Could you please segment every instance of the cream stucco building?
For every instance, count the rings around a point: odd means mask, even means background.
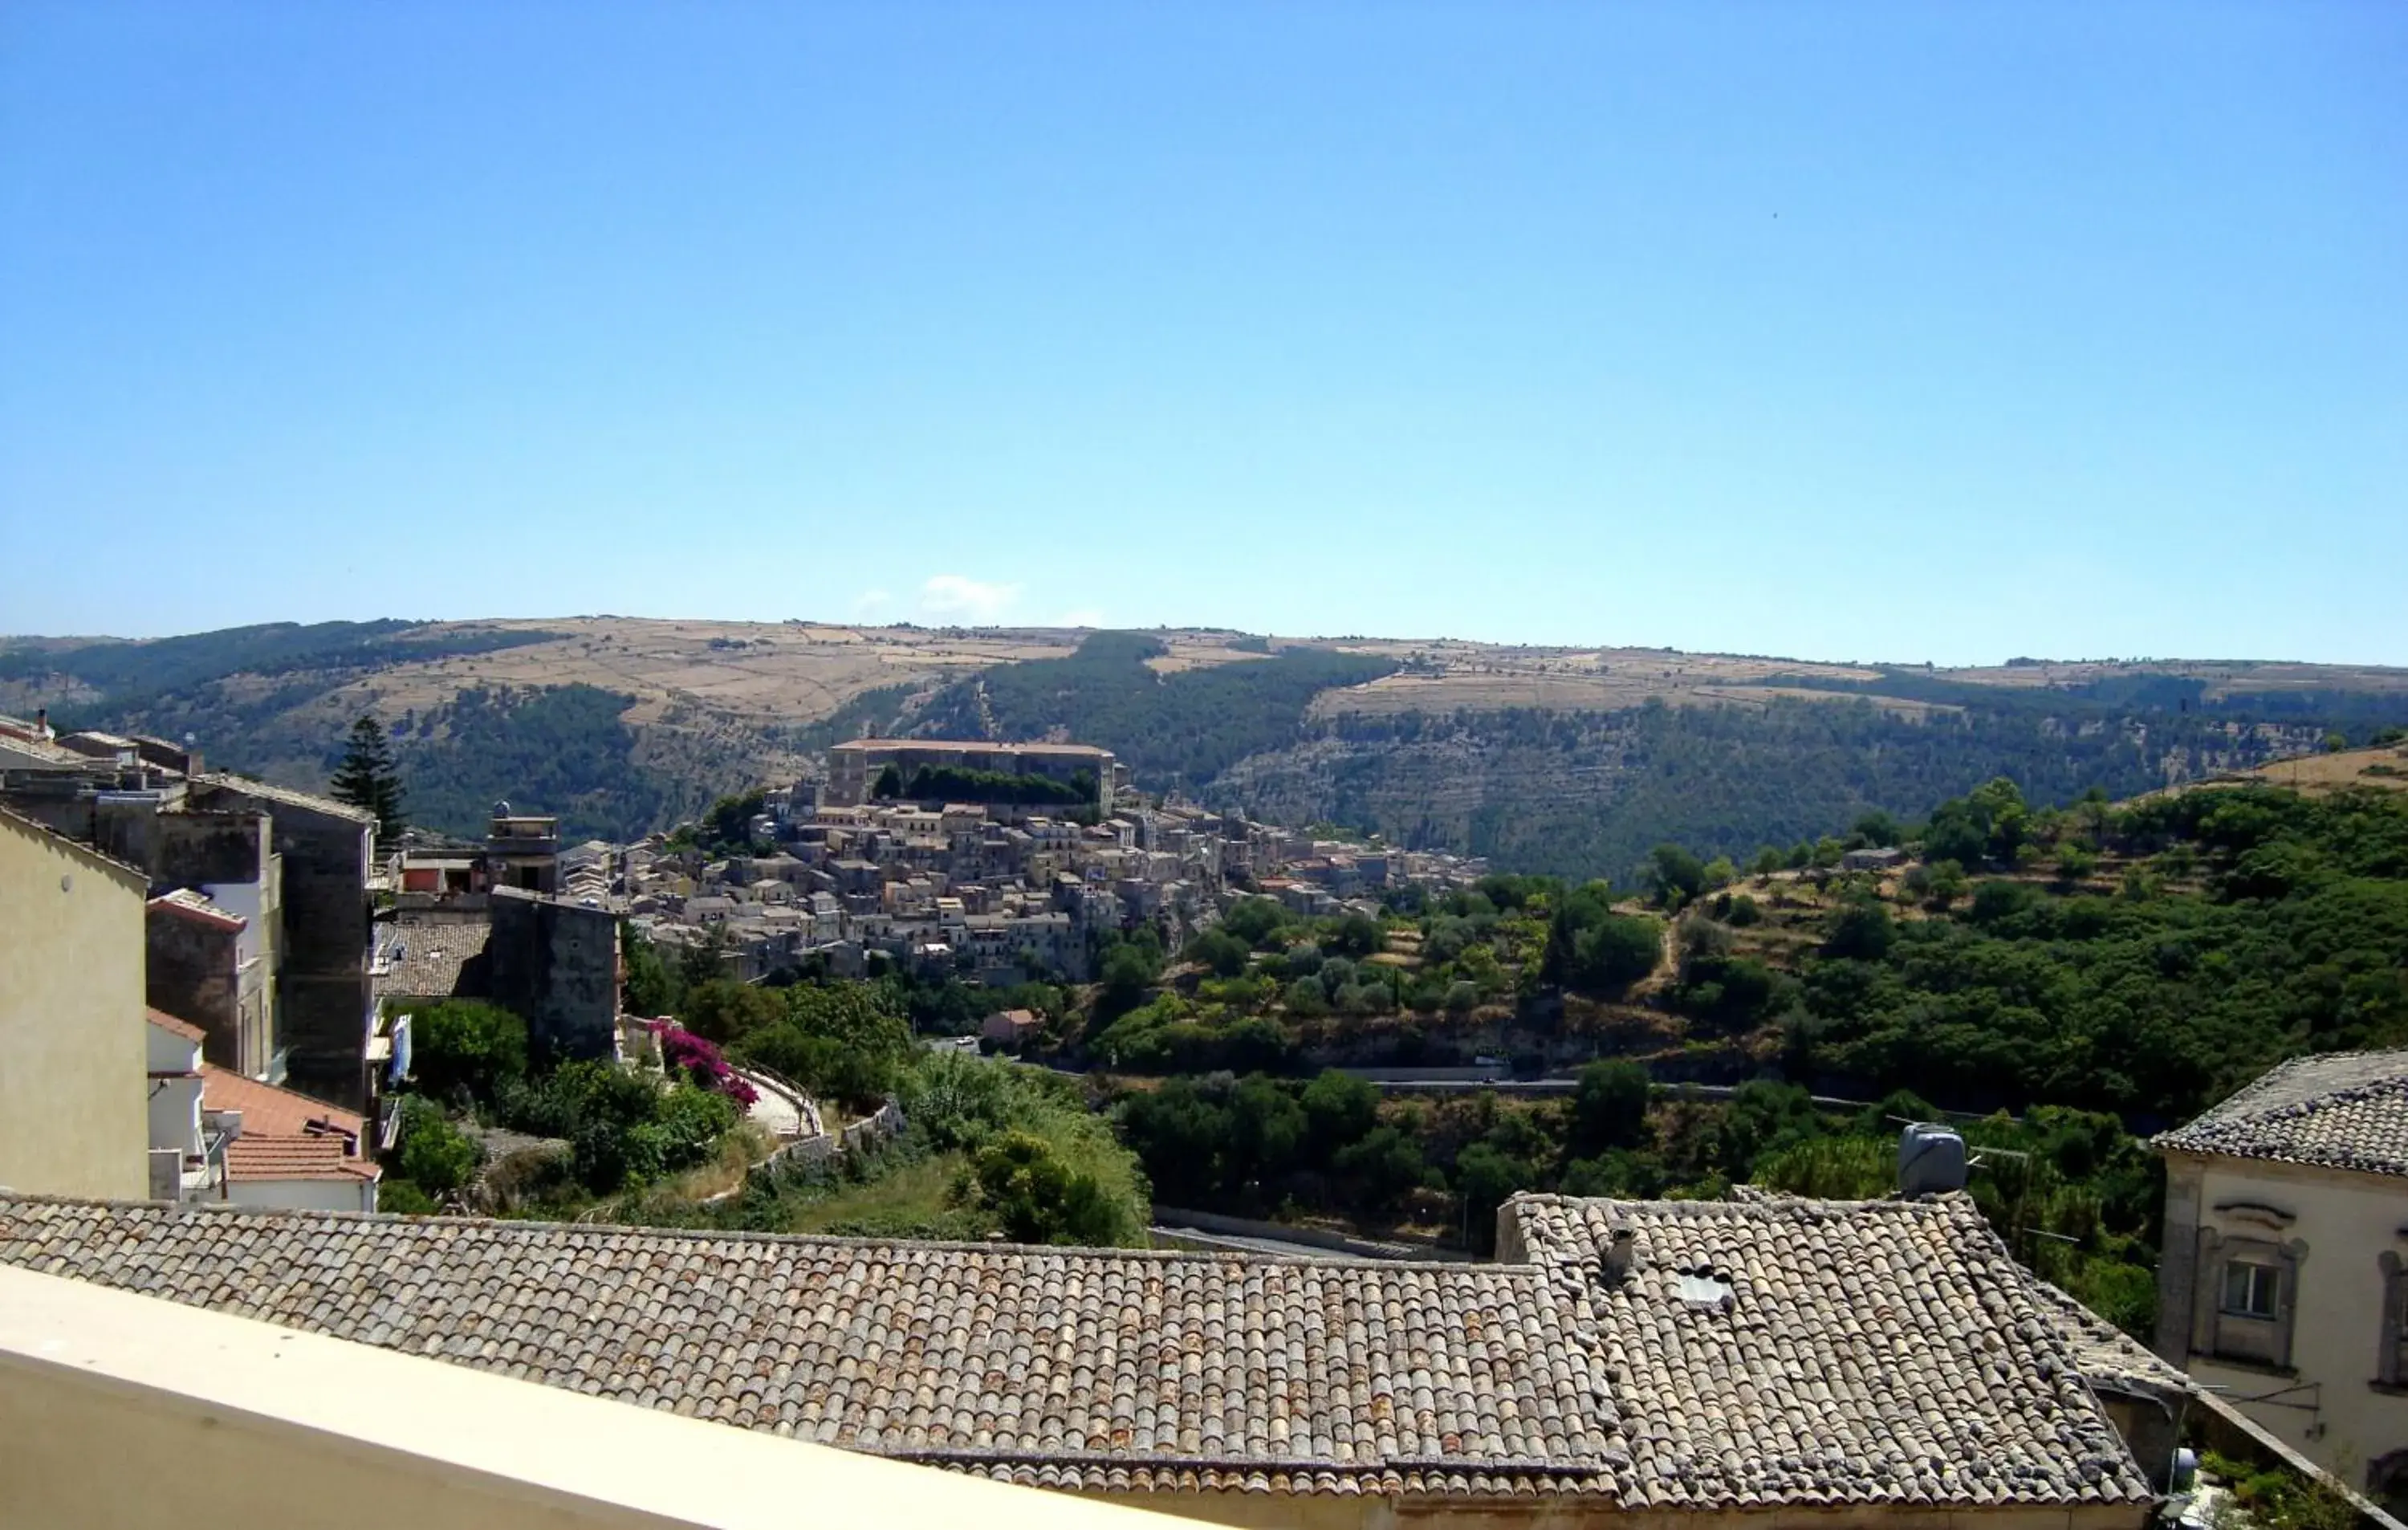
[[[2311,1459],[2396,1509],[2408,1498],[2408,1051],[2306,1057],[2285,1064],[2186,1126],[2156,1139],[2169,1168],[2157,1351]]]
[[[146,880],[141,873],[18,815],[0,809],[0,1184],[21,1192],[141,1199],[150,1193],[145,990]]]

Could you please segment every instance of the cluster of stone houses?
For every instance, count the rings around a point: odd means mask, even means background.
[[[527,1019],[531,1048],[550,1060],[614,1057],[619,1045],[620,917],[591,845],[564,852],[554,816],[515,810],[505,801],[495,805],[485,840],[466,842],[412,830],[393,857],[394,896],[375,925],[371,972],[375,992],[394,1025],[406,1031],[410,1001],[474,997],[496,1002]]]
[[[206,768],[198,755],[168,741],[89,732],[54,736],[45,722],[0,719],[0,807],[136,869],[146,882],[146,985],[152,1006],[202,1026],[209,1062],[358,1109],[366,1103],[372,1007],[366,960],[375,864],[372,819],[344,804]]]
[[[865,739],[830,750],[825,777],[778,794],[752,824],[752,839],[769,851],[713,858],[658,836],[624,849],[595,843],[578,849],[596,905],[621,909],[659,946],[711,945],[733,976],[746,979],[814,962],[839,975],[858,974],[876,952],[912,968],[1004,987],[1032,976],[1083,982],[1096,936],[1149,922],[1176,942],[1241,887],[1279,898],[1302,913],[1373,908],[1383,891],[1401,884],[1462,885],[1486,873],[1484,861],[1325,840],[1233,815],[1136,798],[1109,751],[1075,745],[1018,746]],[[1004,776],[1034,765],[1111,784],[1093,811],[1073,813],[1053,804],[881,799],[869,788],[880,771],[941,765]]]
[[[50,730],[44,720],[0,719],[0,1183],[67,1185],[125,1198],[373,1210],[379,1176],[369,1124],[376,1024],[366,961],[373,867],[371,820],[343,805],[203,768],[198,758],[163,740]]]
[[[553,892],[560,879],[550,819],[502,812],[465,877],[416,869],[417,891],[402,891],[393,858],[379,855],[371,816],[337,801],[207,768],[197,753],[162,739],[51,729],[45,719],[0,718],[0,889],[8,1031],[0,1061],[0,1183],[88,1184],[100,1193],[162,1199],[373,1209],[384,1087],[408,1056],[408,1000],[470,994],[496,999],[528,1018],[531,1040],[553,1056],[614,1056],[619,981],[617,915]],[[65,1178],[9,1173],[10,1162],[41,1164],[55,1153],[70,1166]]]

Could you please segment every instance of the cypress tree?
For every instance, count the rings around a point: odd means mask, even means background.
[[[403,790],[385,729],[372,717],[364,714],[354,722],[347,739],[343,759],[333,778],[331,795],[337,800],[372,813],[377,818],[379,843],[392,844],[408,825],[403,809]]]

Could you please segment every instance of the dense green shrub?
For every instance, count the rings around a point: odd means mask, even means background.
[[[918,1051],[909,1021],[904,1018],[889,985],[855,982],[798,983],[777,993],[782,1012],[777,1019],[745,1029],[726,1049],[731,1061],[762,1065],[816,1094],[859,1110],[873,1109],[891,1092]]]
[[[433,1102],[420,1095],[405,1099],[398,1140],[398,1165],[403,1176],[426,1196],[440,1197],[461,1189],[473,1178],[483,1155],[477,1142],[457,1129]]]
[[[440,1210],[438,1204],[410,1180],[389,1172],[380,1182],[377,1208],[380,1211],[399,1215],[433,1215]]]
[[[525,1077],[528,1066],[528,1032],[523,1019],[500,1006],[474,1000],[444,1000],[414,1008],[411,1022],[411,1072],[421,1090],[444,1100],[464,1097],[487,1105]]]
[[[631,1072],[601,1060],[566,1063],[540,1080],[511,1092],[502,1103],[503,1122],[512,1129],[570,1143],[574,1177],[593,1194],[606,1194],[707,1162],[739,1118],[735,1104],[723,1094],[686,1084],[666,1085],[655,1077]]]
[[[1609,1149],[1633,1146],[1646,1139],[1650,1080],[1644,1066],[1627,1061],[1597,1061],[1586,1065],[1580,1071],[1572,1102],[1569,1147],[1572,1152],[1584,1155]]]

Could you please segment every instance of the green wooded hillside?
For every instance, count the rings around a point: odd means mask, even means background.
[[[1890,1192],[1899,1122],[1953,1108],[1997,1113],[1962,1128],[1985,1153],[1971,1188],[2019,1257],[2114,1321],[2144,1332],[2152,1314],[2161,1173],[2137,1137],[2195,1115],[2286,1056],[2408,1045],[2408,793],[2360,788],[2315,797],[2267,786],[2203,789],[2114,807],[2095,798],[2066,810],[2032,807],[2011,782],[1993,781],[1914,825],[1873,819],[1795,853],[1767,851],[1755,875],[1666,846],[1629,893],[1504,875],[1381,920],[1301,921],[1264,900],[1246,904],[1188,952],[1211,976],[1115,995],[1109,967],[1083,1043],[1100,1062],[1174,1076],[1124,1094],[1122,1126],[1166,1202],[1483,1241],[1496,1204],[1519,1188],[1623,1195],[1719,1194],[1740,1181],[1843,1198]],[[1569,1099],[1388,1098],[1337,1072],[1310,1077],[1308,1059],[1336,1038],[1402,1032],[1537,1054],[1572,1038],[1592,1058]],[[1896,839],[1921,854],[1901,870],[1833,871],[1842,845]],[[1725,1100],[1664,1082],[1710,1054],[1741,1087]],[[1809,1089],[1881,1102],[1853,1113],[1816,1108]]]
[[[1866,699],[1835,705],[1774,695],[1763,704],[1677,707],[1653,703],[1610,713],[1528,709],[1441,716],[1348,716],[1312,726],[1297,746],[1247,760],[1211,783],[1204,796],[1282,822],[1335,822],[1374,830],[1403,846],[1487,855],[1502,868],[1578,878],[1631,875],[1655,843],[1673,839],[1708,857],[1818,836],[1871,809],[1914,816],[1998,775],[2014,779],[2035,803],[2065,804],[2094,789],[2117,798],[2314,749],[2336,729],[2355,742],[2408,718],[2408,699],[2358,695],[2316,714],[2260,701],[2200,707],[1961,686],[1983,695],[1920,715],[1904,715]]]

